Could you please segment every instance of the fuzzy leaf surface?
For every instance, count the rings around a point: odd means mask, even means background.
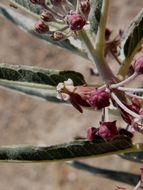
[[[26,11],[36,15],[41,15],[39,14],[43,11],[42,10],[41,6],[32,4],[30,1],[31,0],[9,0],[10,2],[19,8],[24,9]]]
[[[58,99],[57,100],[57,96],[55,87],[52,87],[47,85],[43,85],[43,84],[39,86],[39,84],[35,83],[20,82],[14,81],[2,80],[0,78],[0,87],[6,89],[14,91],[19,93],[22,94],[28,95],[33,97],[38,98],[55,103],[62,103],[66,104],[69,103]]]
[[[130,57],[134,52],[136,53],[135,51],[138,46],[139,49],[139,47],[143,42],[143,8],[140,13],[134,18],[130,24],[130,25],[126,33],[125,34],[123,42],[122,41],[123,45],[124,53],[125,57]]]
[[[90,3],[91,7],[89,15],[90,27],[91,31],[97,33],[99,24],[100,22],[101,12],[103,0],[90,0]]]
[[[118,151],[125,151],[127,148],[128,150],[133,147],[131,141],[128,137],[122,136],[121,137],[110,142],[105,142],[104,140],[98,139],[95,140],[91,142],[92,141],[75,141],[63,144],[50,146],[30,146],[25,145],[9,146],[1,146],[0,149],[0,160],[3,161],[9,161],[14,162],[12,161],[30,162],[49,161],[68,160],[80,158],[84,158],[102,156],[108,154],[116,154],[120,152]]]
[[[11,81],[20,81],[33,83],[46,84],[52,86],[57,86],[58,83],[66,80],[70,77],[73,81],[75,86],[80,85],[82,85],[86,83],[82,74],[79,73],[74,71],[64,71],[52,70],[41,68],[29,66],[14,65],[4,64],[0,64],[0,79],[3,79]]]

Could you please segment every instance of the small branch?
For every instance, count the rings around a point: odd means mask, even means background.
[[[79,32],[80,37],[86,47],[89,57],[89,59],[91,59],[96,65],[98,71],[100,75],[106,84],[107,83],[108,83],[112,81],[113,79],[116,80],[116,78],[109,67],[104,57],[102,55],[101,57],[99,52],[99,55],[94,48],[91,41],[90,40],[87,34],[84,30],[83,30]]]
[[[122,87],[118,87],[117,89],[125,92],[126,91],[134,93],[138,93],[143,92],[143,88],[132,88]]]
[[[126,84],[127,84],[133,80],[138,76],[138,73],[135,72],[135,73],[126,79],[118,83],[114,84],[111,85],[110,88],[117,88]]]
[[[133,190],[138,190],[139,189],[141,185],[141,181],[139,179],[139,181],[136,186],[135,186]]]
[[[128,92],[125,92],[127,95],[133,98],[137,98],[138,99],[143,100],[143,97],[141,96],[136,95]]]
[[[143,117],[140,115],[127,108],[120,100],[114,93],[111,93],[112,98],[113,98],[118,105],[126,112],[132,116],[139,119],[143,119]]]
[[[101,57],[104,57],[105,41],[105,30],[107,21],[109,8],[110,0],[103,0],[102,8],[101,12],[101,16],[99,25],[97,34],[96,39],[96,46],[95,44],[96,49]]]

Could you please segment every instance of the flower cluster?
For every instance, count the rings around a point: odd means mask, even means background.
[[[127,88],[124,86],[140,75],[143,74],[142,70],[143,66],[143,56],[141,56],[133,63],[134,71],[131,76],[124,80],[115,84],[110,84],[99,87],[99,88],[87,86],[86,84],[82,86],[74,86],[74,82],[70,79],[58,84],[57,89],[58,96],[57,97],[65,101],[69,100],[71,103],[78,111],[83,112],[82,107],[87,107],[91,109],[102,110],[102,112],[109,109],[111,104],[118,110],[121,116],[126,123],[128,127],[132,132],[137,131],[143,133],[143,107],[142,109],[143,102],[143,97],[133,93],[138,92],[143,92],[143,88]],[[98,135],[106,139],[106,140],[110,140],[119,133],[116,129],[116,122],[112,121],[111,122],[101,119],[100,125],[99,129],[91,128],[88,132],[88,139],[94,139],[94,135]]]
[[[83,28],[86,24],[86,23],[90,8],[90,5],[89,0],[85,0],[77,1],[77,3],[71,3],[71,1],[65,0],[51,0],[47,2],[44,0],[30,0],[30,2],[36,5],[40,5],[42,8],[42,12],[40,18],[40,19],[35,25],[35,29],[38,33],[47,34],[53,39],[53,40],[58,41],[66,39],[69,35],[74,34],[83,29]],[[55,31],[50,28],[51,22],[55,24],[56,24],[57,28]]]
[[[73,81],[70,79],[68,79],[68,80],[58,84],[57,89],[57,98],[59,99],[66,100],[64,101],[70,100],[70,101],[75,108],[81,112],[82,112],[82,110],[81,106],[86,107],[90,107],[98,110],[106,107],[109,106],[110,102],[109,103],[110,96],[108,92],[103,88],[104,89],[99,89],[91,87],[87,87],[86,85],[82,86],[74,86]]]

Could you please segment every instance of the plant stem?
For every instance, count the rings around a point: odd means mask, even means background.
[[[116,81],[116,78],[111,70],[108,65],[106,61],[104,56],[105,42],[105,29],[107,20],[109,5],[109,1],[111,0],[103,0],[103,2],[101,14],[100,22],[98,31],[96,39],[96,48],[94,48],[94,46],[88,36],[86,32],[83,30],[79,32],[81,39],[84,43],[88,52],[89,57],[96,65],[98,71],[100,75],[106,84],[110,83],[112,81]]]
[[[108,15],[110,0],[103,0],[102,8],[101,12],[101,16],[99,25],[97,34],[96,39],[96,43],[95,48],[96,46],[96,51],[97,51],[99,56],[104,57],[105,41],[105,32],[106,26]]]
[[[126,112],[132,116],[139,119],[143,119],[143,116],[140,115],[134,112],[125,106],[120,100],[114,93],[111,93],[112,98],[113,98],[118,105]]]
[[[126,91],[134,93],[134,92],[137,93],[143,92],[143,88],[133,88],[121,87],[116,88],[121,91]]]
[[[139,189],[141,185],[141,181],[139,179],[139,181],[133,190],[138,190]]]
[[[118,83],[114,84],[111,85],[110,88],[117,88],[126,84],[127,84],[133,80],[138,76],[138,74],[136,71],[135,73],[126,79]]]
[[[84,30],[83,30],[79,32],[80,38],[81,36],[81,39],[84,43],[88,52],[89,58],[90,59],[95,63],[98,71],[100,75],[104,81],[105,83],[109,83],[110,82],[114,79],[115,79],[115,77],[108,65],[104,57],[100,55],[102,54],[100,53],[98,54],[94,48],[87,34]]]

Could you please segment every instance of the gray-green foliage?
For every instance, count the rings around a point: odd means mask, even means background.
[[[58,99],[57,100],[56,93],[56,88],[55,88],[59,82],[62,82],[71,78],[76,86],[86,84],[84,77],[80,73],[73,71],[64,71],[52,70],[41,68],[29,66],[12,65],[6,64],[0,64],[0,86],[9,89],[29,95],[37,97],[56,103],[63,103],[63,101]]]
[[[50,147],[42,146],[41,147],[35,146],[10,146],[0,147],[0,160],[5,161],[12,161],[10,162],[19,161],[26,161],[30,162],[31,161],[35,162],[42,161],[50,161],[63,160],[67,160],[79,158],[84,158],[100,156],[104,154],[115,154],[119,152],[120,150],[124,151],[124,150],[132,148],[132,144],[130,138],[129,138],[125,136],[122,136],[118,138],[109,142],[107,142],[102,139],[98,138],[93,141],[75,141],[59,145],[49,146]]]
[[[134,52],[137,47],[140,48],[140,47],[143,42],[143,8],[140,13],[134,18],[130,24],[130,25],[127,32],[125,34],[124,39],[122,43],[125,45],[123,45],[124,53],[125,57],[130,57],[133,53],[137,53],[135,52]]]
[[[103,0],[90,0],[90,3],[91,7],[89,15],[90,27],[91,31],[97,33],[99,24],[100,22],[101,12]]]

